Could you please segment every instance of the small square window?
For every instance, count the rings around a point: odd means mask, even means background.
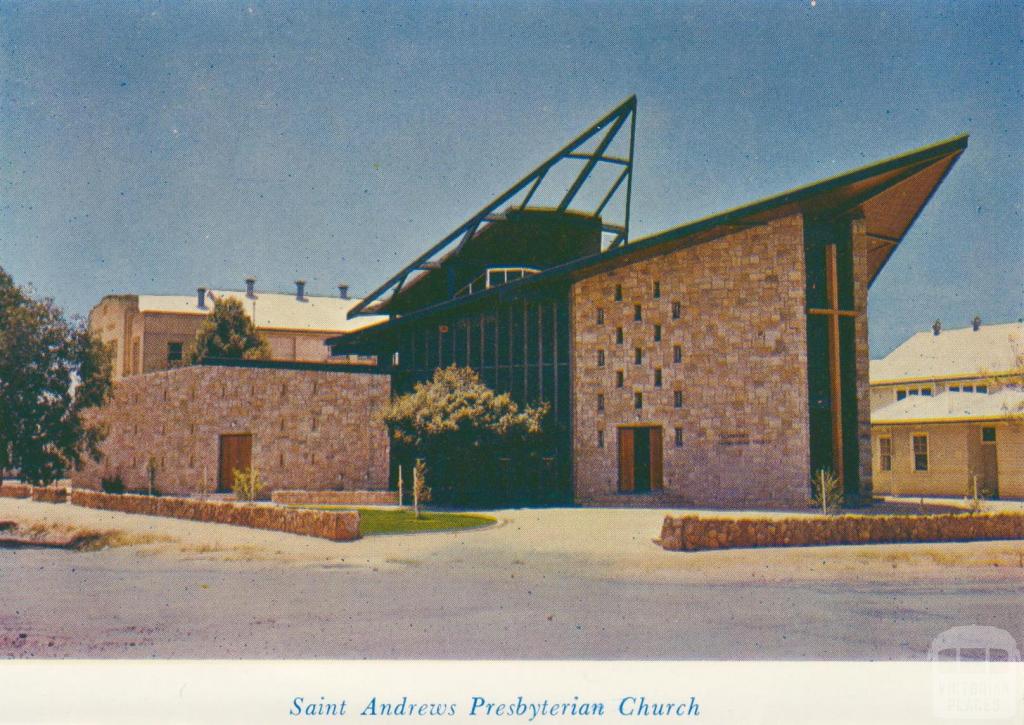
[[[680,319],[681,315],[681,303],[677,301],[672,303],[672,319]]]
[[[653,298],[657,299],[661,297],[661,290],[659,281],[655,281],[653,284]]]
[[[916,389],[910,389],[909,391],[909,395],[912,396],[919,396],[920,394],[920,390],[915,388]]]
[[[636,365],[641,365],[643,361],[643,349],[639,347],[635,348],[634,361]]]
[[[624,385],[624,374],[621,370],[616,372],[616,387],[621,389]]]
[[[658,367],[654,372],[654,386],[658,388],[662,387],[662,370]]]
[[[976,393],[986,394],[988,393],[988,389],[987,385],[978,385],[974,388]]]
[[[682,408],[683,404],[683,393],[679,390],[675,390],[673,398],[673,404],[675,408]]]
[[[597,448],[605,448],[604,435],[604,430],[597,430]]]
[[[638,410],[642,409],[643,405],[643,396],[642,392],[636,391],[634,394],[634,408]]]
[[[907,396],[907,391],[905,390],[897,390],[896,393],[896,401],[900,401],[906,398]]]
[[[996,429],[993,427],[982,427],[982,442],[989,443],[996,443]]]
[[[960,392],[961,390],[960,386],[950,386],[949,388],[949,392]]]
[[[973,393],[974,391],[974,386],[972,385],[964,385],[962,389],[963,392],[968,393]]]
[[[660,342],[662,338],[662,329],[660,324],[654,324],[654,331],[653,338],[655,342]]]
[[[674,439],[675,447],[679,448],[683,446],[683,429],[678,427],[674,429]]]
[[[605,357],[605,350],[597,350],[597,363],[598,367],[604,367],[606,362]]]
[[[597,394],[597,408],[598,412],[603,412],[605,409],[605,399],[604,394]]]
[[[179,342],[169,342],[167,346],[167,362],[170,364],[181,362],[183,358],[183,343]]]
[[[621,345],[624,343],[623,329],[620,327],[616,329],[616,344]]]
[[[616,284],[614,290],[614,301],[620,301],[623,299],[622,284]]]
[[[677,364],[682,362],[682,347],[679,345],[675,345],[673,349],[673,362]]]
[[[605,317],[603,308],[598,308],[596,315],[596,325],[603,325],[605,322]]]
[[[642,306],[639,304],[634,304],[634,321],[642,321]]]
[[[932,396],[932,390],[929,388],[925,388],[921,390],[921,395],[924,396],[928,397]]]

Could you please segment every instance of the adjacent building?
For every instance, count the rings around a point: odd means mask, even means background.
[[[345,314],[361,300],[349,298],[347,285],[339,285],[338,297],[312,296],[305,294],[305,282],[297,280],[294,295],[256,291],[254,279],[248,278],[244,292],[198,288],[194,295],[112,295],[104,297],[89,313],[88,328],[112,349],[114,379],[183,366],[189,343],[193,340],[203,320],[212,310],[217,299],[232,298],[239,300],[269,344],[272,359],[295,361],[325,361],[330,354],[323,341],[332,336],[374,323],[370,318],[347,320]]]
[[[917,333],[884,358],[871,362],[872,437],[875,490],[882,494],[921,496],[963,496],[977,489],[981,494],[1003,498],[1024,498],[1024,323],[985,325],[977,317],[968,328],[944,330],[938,321],[930,331]]]

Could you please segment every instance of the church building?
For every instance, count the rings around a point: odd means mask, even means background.
[[[806,503],[812,473],[827,468],[841,477],[849,501],[872,495],[872,467],[867,304],[869,287],[968,144],[963,135],[640,239],[629,236],[637,100],[631,97],[349,310],[348,316],[384,315],[387,321],[327,339],[334,355],[374,355],[391,378],[392,394],[403,394],[443,365],[473,366],[488,385],[523,402],[548,401],[546,501],[609,505],[787,506]]]

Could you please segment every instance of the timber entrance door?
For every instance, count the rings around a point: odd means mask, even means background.
[[[245,470],[251,467],[252,455],[252,435],[247,433],[239,434],[224,434],[220,436],[218,475],[218,491],[230,491],[234,482],[234,470]]]
[[[997,460],[996,431],[995,427],[986,427],[981,429],[981,441],[978,471],[978,479],[979,487],[984,489],[992,498],[998,498],[998,464]]]
[[[660,426],[633,426],[618,428],[619,472],[619,491],[625,493],[645,493],[662,489],[662,430]]]

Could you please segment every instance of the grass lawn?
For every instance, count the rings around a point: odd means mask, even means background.
[[[360,514],[360,532],[363,536],[381,534],[410,533],[477,528],[496,523],[496,519],[486,515],[434,512],[421,512],[421,518],[417,519],[411,510],[364,508],[345,506],[322,505],[324,506],[305,506],[301,508],[312,508],[322,510],[357,510]]]

